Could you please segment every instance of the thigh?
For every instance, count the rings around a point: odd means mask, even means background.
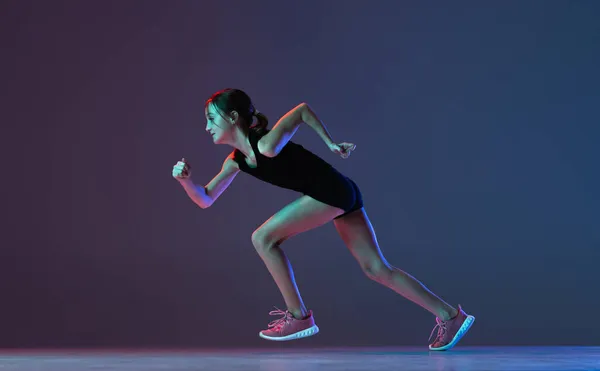
[[[253,234],[253,239],[257,238],[264,242],[274,243],[278,243],[297,234],[313,229],[327,223],[343,213],[343,210],[326,204],[316,200],[308,196],[303,196],[287,205],[262,224]]]
[[[362,266],[367,265],[371,265],[375,263],[382,263],[387,264],[379,247],[374,229],[364,209],[364,207],[334,220],[335,227],[347,247]]]

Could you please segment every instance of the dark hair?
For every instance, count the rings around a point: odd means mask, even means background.
[[[218,110],[221,115],[225,114],[229,115],[232,111],[236,111],[242,120],[244,126],[243,127],[247,132],[251,129],[255,130],[260,133],[267,131],[268,119],[265,115],[257,111],[248,95],[243,90],[228,88],[216,92],[205,102],[205,108],[212,103]],[[257,117],[257,121],[253,126],[253,116]]]

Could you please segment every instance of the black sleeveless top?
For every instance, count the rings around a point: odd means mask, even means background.
[[[241,171],[253,176],[258,179],[276,186],[302,193],[329,205],[348,211],[356,208],[357,201],[361,198],[356,184],[338,171],[331,165],[299,144],[289,141],[277,156],[271,158],[262,155],[258,149],[257,144],[260,138],[267,133],[261,135],[254,130],[249,131],[249,140],[256,157],[257,166],[254,168],[249,166],[246,161],[246,156],[240,151],[235,148],[233,156]]]

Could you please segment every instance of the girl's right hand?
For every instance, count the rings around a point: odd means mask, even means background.
[[[177,179],[180,180],[188,178],[191,176],[191,169],[190,165],[186,163],[185,158],[183,158],[174,165],[172,173],[172,176]]]

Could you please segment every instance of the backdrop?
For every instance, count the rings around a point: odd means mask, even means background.
[[[379,1],[350,3],[342,0],[289,2],[271,1],[13,1],[2,2],[2,101],[3,219],[0,267],[0,347],[228,347],[285,347],[366,345],[425,345],[435,318],[420,307],[366,278],[330,224],[293,238],[283,245],[291,260],[303,296],[322,330],[318,337],[277,345],[257,336],[272,318],[267,311],[285,304],[249,239],[253,230],[297,195],[242,174],[209,210],[196,207],[171,175],[172,166],[184,156],[192,163],[194,180],[205,185],[219,170],[230,148],[214,145],[204,130],[203,103],[214,91],[227,87],[244,88],[273,125],[281,115],[301,102],[309,102],[337,141],[354,141],[358,148],[348,161],[333,155],[307,126],[292,139],[320,155],[358,183],[384,254],[391,263],[409,272],[454,306],[460,303],[478,319],[462,345],[521,344],[598,344],[599,229],[598,114],[600,3],[595,1],[427,1]]]

